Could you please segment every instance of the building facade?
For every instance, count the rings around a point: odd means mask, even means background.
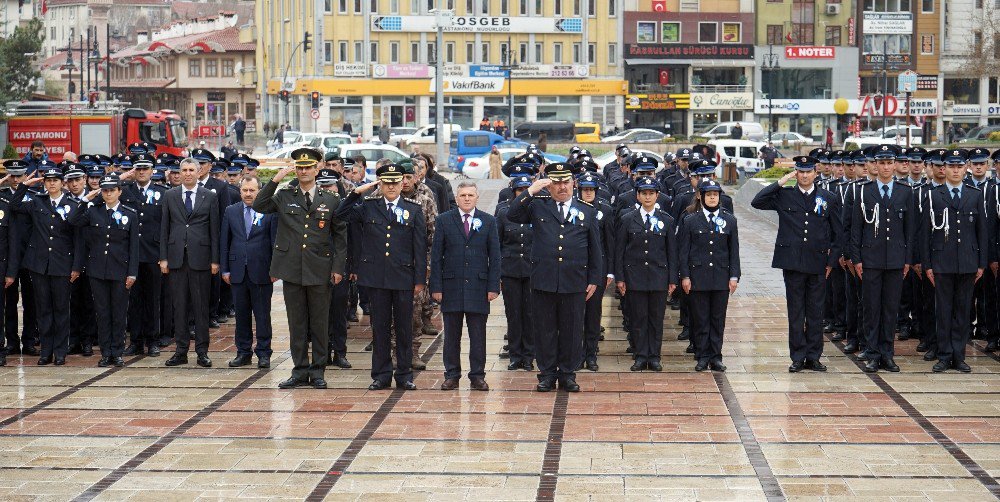
[[[366,138],[371,137],[375,125],[418,127],[435,121],[434,88],[438,54],[442,59],[445,121],[473,129],[484,116],[515,124],[528,120],[564,120],[601,123],[603,129],[622,127],[625,87],[622,77],[622,48],[618,40],[623,12],[622,0],[559,1],[467,0],[329,0],[321,2],[289,0],[262,0],[257,2],[258,89],[261,94],[264,119],[273,124],[288,123],[303,130],[341,130],[346,124]],[[440,52],[436,46],[435,7],[453,12]],[[313,118],[309,96],[314,90],[323,95],[317,118]],[[312,35],[313,50],[303,54],[300,44],[306,31]],[[288,104],[277,98],[283,88],[292,93]],[[514,105],[513,119],[508,112],[511,97]]]
[[[965,133],[979,125],[1000,125],[1000,81],[1000,2],[979,0],[951,0],[943,4],[938,0],[935,5],[937,13],[944,9],[941,30],[940,76],[937,80],[937,98],[941,104],[941,112],[938,121],[940,131],[947,131],[951,125],[962,128]]]

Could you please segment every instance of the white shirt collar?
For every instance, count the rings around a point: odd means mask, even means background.
[[[469,213],[465,212],[459,209],[460,215],[463,219],[465,215],[467,215],[470,219],[474,218],[476,208],[473,208]]]
[[[395,206],[399,203],[401,197],[398,197],[394,200],[390,200],[384,197],[383,198],[385,205],[392,204]]]
[[[644,220],[646,216],[655,216],[656,208],[654,207],[652,211],[648,211],[647,213],[646,209],[642,206],[640,206],[640,213]]]
[[[114,207],[108,207],[108,209],[110,209],[116,212],[121,204],[120,200]]]
[[[66,195],[63,193],[61,193],[58,198],[52,199],[50,196],[50,199],[54,206],[55,205],[59,205],[59,204],[64,197]]]
[[[797,185],[798,190],[804,195],[810,195],[815,189],[815,184],[814,184],[807,190],[803,190],[801,186]]]
[[[713,211],[703,206],[703,213],[707,219],[708,218],[713,214],[718,215],[719,209],[718,207]]]

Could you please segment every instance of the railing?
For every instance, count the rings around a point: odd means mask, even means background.
[[[727,85],[691,85],[686,92],[695,93],[742,93],[751,92],[750,86],[746,85]],[[662,85],[654,83],[631,83],[631,89],[637,93],[676,93],[685,92],[680,84],[676,84]]]
[[[751,92],[750,85],[733,85],[725,84],[723,85],[690,85],[690,93],[738,93]]]

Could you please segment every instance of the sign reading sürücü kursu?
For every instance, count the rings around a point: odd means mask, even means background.
[[[754,55],[754,46],[749,44],[661,44],[657,45],[649,44],[631,44],[626,47],[626,58],[687,59],[752,59]]]

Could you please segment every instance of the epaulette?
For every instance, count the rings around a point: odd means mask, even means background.
[[[420,203],[414,199],[406,197],[401,197],[402,200],[413,204],[416,205],[420,206]]]
[[[380,195],[369,195],[364,198],[364,200],[376,200],[382,198],[382,196]]]
[[[980,192],[983,190],[981,189],[973,186],[967,185],[964,187],[967,188]]]
[[[297,188],[296,187],[289,185],[286,184],[278,189],[280,191],[294,190]]]
[[[551,195],[549,194],[537,194],[531,197],[537,199],[542,198],[551,198]]]
[[[130,211],[134,213],[137,213],[137,211],[133,208],[132,207],[121,204],[120,207],[126,210]]]
[[[594,207],[593,204],[587,202],[582,199],[578,198],[576,198],[576,201],[586,205],[590,207]]]

